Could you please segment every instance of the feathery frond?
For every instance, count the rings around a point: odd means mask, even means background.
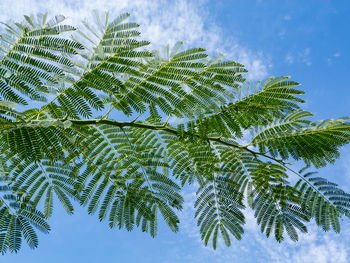
[[[179,229],[179,213],[183,206],[182,188],[188,183],[198,188],[195,215],[201,236],[205,246],[211,242],[215,250],[221,238],[228,247],[232,238],[241,239],[244,232],[244,211],[246,202],[253,211],[261,232],[281,242],[287,236],[295,242],[301,233],[307,232],[306,223],[313,219],[324,230],[340,231],[340,217],[349,216],[350,197],[334,183],[309,173],[298,173],[293,171],[290,161],[299,161],[317,168],[333,162],[339,157],[340,147],[350,142],[350,118],[314,122],[308,119],[313,115],[301,109],[303,91],[288,77],[273,77],[258,83],[254,89],[244,76],[247,71],[241,63],[226,60],[221,56],[211,59],[203,48],[183,49],[181,42],[164,55],[140,37],[139,25],[128,20],[131,15],[124,13],[111,21],[107,12],[103,17],[94,12],[94,23],[85,21],[78,27],[63,24],[66,17],[60,15],[48,20],[47,15],[25,16],[22,23],[4,24],[0,41],[0,253],[17,252],[24,238],[31,248],[37,247],[38,239],[35,228],[46,233],[50,229],[46,221],[54,212],[56,201],[71,215],[74,205],[86,206],[89,214],[97,214],[100,221],[107,221],[110,228],[140,229],[154,237],[157,233],[159,220],[164,220],[173,232]],[[290,183],[291,174],[301,179],[295,186]]]

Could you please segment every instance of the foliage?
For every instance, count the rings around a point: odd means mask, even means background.
[[[75,204],[86,206],[89,213],[97,213],[100,220],[107,220],[110,226],[131,230],[137,227],[155,237],[159,218],[163,219],[174,232],[179,229],[178,213],[185,202],[180,192],[188,183],[198,187],[195,213],[202,239],[206,245],[211,241],[215,249],[221,235],[226,245],[230,245],[232,236],[240,240],[244,231],[246,205],[253,210],[258,224],[267,237],[273,234],[278,242],[287,236],[296,241],[300,232],[307,232],[307,222],[313,220],[324,230],[340,231],[339,219],[349,215],[350,196],[332,183],[309,172],[294,172],[290,165],[294,160],[318,168],[334,162],[339,155],[339,148],[350,141],[350,124],[347,118],[314,122],[310,119],[312,114],[301,109],[303,91],[289,77],[271,78],[251,89],[244,76],[247,71],[242,64],[219,57],[212,60],[202,48],[183,49],[180,42],[172,50],[168,47],[164,55],[159,51],[150,51],[149,42],[140,39],[139,25],[128,21],[129,14],[122,14],[114,20],[95,14],[95,24],[84,22],[80,29],[64,24],[65,16],[57,16],[48,21],[46,14],[35,17],[25,16],[25,22],[4,26],[0,40],[0,252],[18,252],[23,237],[32,249],[39,244],[35,228],[46,233],[50,228],[46,221],[53,213],[54,203],[58,202],[69,213],[73,213]],[[295,186],[289,180],[294,177],[300,178]]]

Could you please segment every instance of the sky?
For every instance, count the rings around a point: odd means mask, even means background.
[[[245,65],[249,71],[248,78],[255,81],[272,76],[292,75],[292,79],[302,84],[301,88],[306,91],[304,109],[314,113],[317,120],[350,116],[350,52],[349,48],[350,2],[346,0],[331,1],[321,0],[314,1],[276,0],[189,1],[103,0],[48,1],[24,0],[0,0],[0,22],[23,20],[22,15],[48,11],[51,15],[62,14],[70,17],[73,24],[83,19],[89,20],[93,9],[104,11],[109,10],[112,16],[127,11],[131,13],[132,19],[140,24],[143,37],[152,42],[155,48],[172,45],[178,41],[184,41],[187,47],[205,47],[211,56],[225,53],[227,58],[236,60]],[[307,235],[303,235],[298,243],[288,241],[281,244],[262,235],[256,225],[253,214],[248,210],[247,216],[246,233],[241,241],[233,241],[231,247],[227,248],[221,243],[215,252],[211,247],[203,247],[193,215],[193,205],[194,195],[190,188],[183,192],[186,200],[183,211],[179,214],[181,221],[179,233],[172,233],[164,224],[160,224],[158,235],[155,239],[137,229],[131,232],[113,229],[109,229],[106,222],[100,223],[96,217],[87,214],[86,209],[77,207],[74,216],[68,215],[58,206],[49,222],[52,228],[50,235],[40,235],[39,247],[32,251],[25,244],[19,253],[0,256],[0,262],[22,263],[47,262],[55,263],[136,262],[162,262],[166,263],[189,262],[300,262],[337,263],[350,262],[350,219],[342,222],[342,231],[339,235],[331,232],[325,233],[311,224]],[[337,183],[344,189],[350,191],[350,144],[341,150],[342,156],[335,164],[324,168],[319,171],[321,175]]]

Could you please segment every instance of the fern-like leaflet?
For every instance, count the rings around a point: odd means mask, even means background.
[[[35,229],[45,232],[50,231],[46,219],[54,214],[55,198],[71,215],[74,204],[87,207],[88,213],[97,213],[100,221],[107,221],[110,227],[124,228],[130,231],[137,227],[153,236],[157,234],[159,220],[164,220],[173,232],[179,231],[179,214],[185,202],[180,192],[187,183],[198,186],[195,217],[205,246],[210,242],[216,248],[221,237],[228,246],[232,237],[240,240],[244,232],[244,213],[247,205],[252,209],[262,232],[268,237],[272,235],[280,242],[288,235],[295,242],[300,234],[307,231],[306,223],[314,219],[323,230],[340,231],[340,217],[349,216],[350,196],[329,180],[293,171],[290,162],[296,160],[317,168],[333,162],[339,157],[339,149],[350,141],[350,118],[314,122],[308,119],[313,115],[301,109],[303,91],[288,77],[272,77],[252,88],[243,75],[248,72],[241,63],[226,60],[221,56],[211,59],[203,48],[183,49],[180,42],[164,56],[160,51],[151,51],[150,42],[140,39],[139,24],[127,21],[130,15],[125,12],[111,21],[107,12],[104,16],[94,13],[95,25],[85,22],[79,27],[64,25],[65,17],[60,15],[48,20],[47,15],[25,16],[25,22],[5,25],[0,40],[0,252],[18,252],[24,238],[32,249],[39,244]],[[295,185],[290,183],[290,172],[301,180]]]

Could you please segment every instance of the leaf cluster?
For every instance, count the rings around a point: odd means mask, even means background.
[[[140,229],[154,237],[161,219],[175,232],[179,229],[179,214],[185,201],[181,194],[186,184],[193,184],[197,189],[194,207],[201,237],[206,245],[210,243],[216,248],[221,237],[229,247],[232,238],[241,239],[244,232],[245,212],[248,205],[252,210],[262,233],[281,242],[287,236],[295,242],[301,233],[307,232],[307,223],[312,220],[324,230],[340,231],[340,219],[349,215],[350,196],[333,183],[310,172],[292,170],[291,162],[298,162],[318,168],[334,162],[339,156],[339,149],[350,141],[350,124],[348,118],[315,122],[311,120],[312,114],[301,109],[303,92],[290,77],[272,77],[254,86],[243,77],[247,71],[242,64],[219,57],[212,59],[203,48],[184,49],[182,42],[164,52],[152,50],[149,42],[140,38],[139,25],[128,21],[129,14],[122,14],[112,20],[107,16],[94,13],[94,23],[83,22],[80,27],[67,26],[62,15],[47,20],[47,15],[26,16],[23,23],[5,24],[0,38],[0,253],[18,252],[23,238],[33,248],[38,245],[37,230],[47,233],[50,229],[47,221],[53,213],[56,202],[72,215],[75,205],[85,206],[90,214],[96,213],[100,221],[106,221],[111,228]],[[297,184],[290,183],[292,177],[299,177]]]

